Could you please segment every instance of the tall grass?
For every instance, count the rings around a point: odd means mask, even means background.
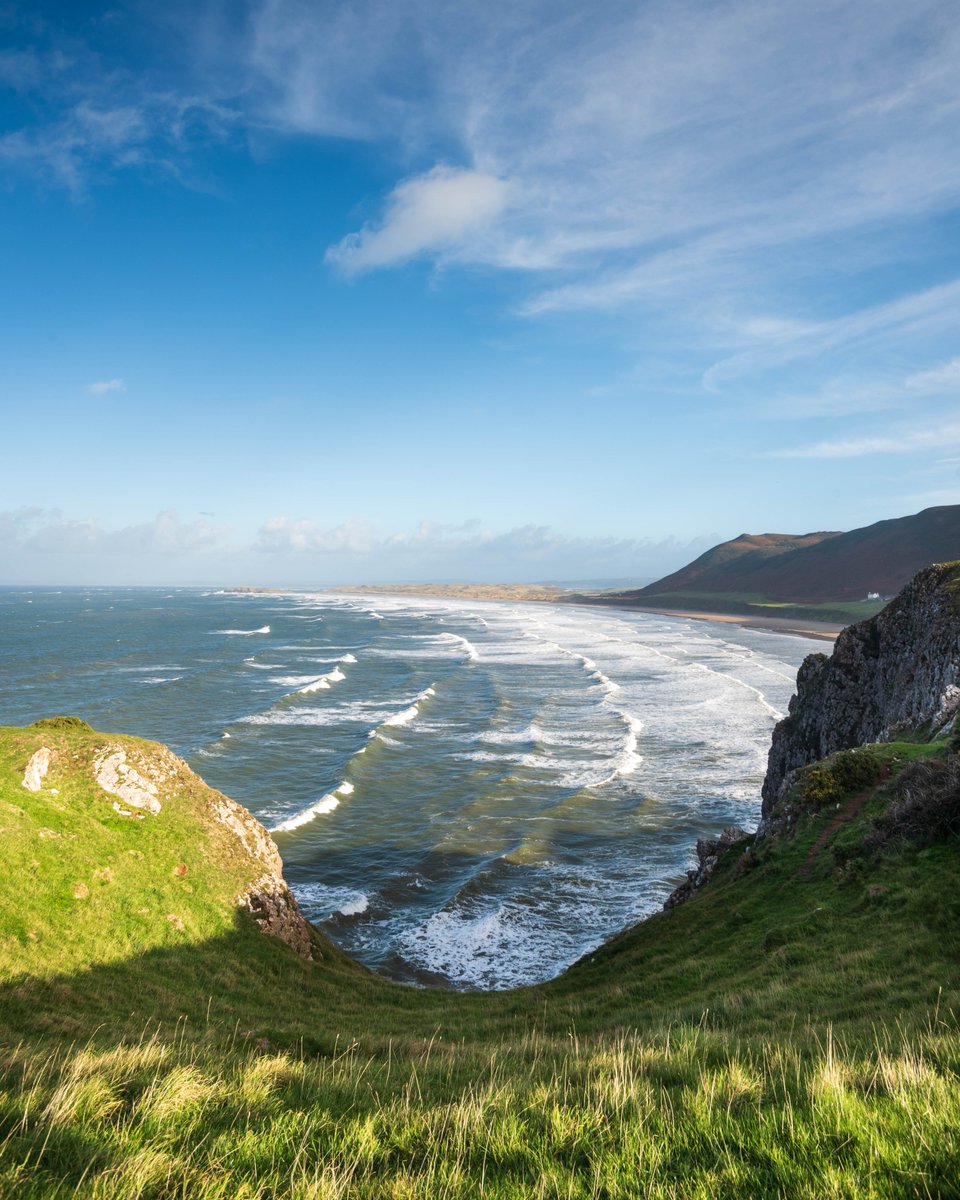
[[[24,1044],[8,1052],[0,1065],[0,1189],[5,1196],[114,1198],[185,1197],[210,1200],[262,1197],[511,1197],[811,1197],[952,1196],[960,1193],[960,1032],[954,1022],[935,1019],[921,1035],[879,1029],[872,1049],[847,1048],[828,1033],[813,1054],[776,1040],[742,1046],[704,1026],[674,1028],[655,1041],[632,1033],[586,1041],[529,1036],[519,1043],[486,1048],[432,1043],[411,1055],[367,1054],[351,1043],[318,1060],[235,1045],[229,1054],[194,1040],[156,1034],[104,1051],[91,1044],[60,1049],[50,1056]]]

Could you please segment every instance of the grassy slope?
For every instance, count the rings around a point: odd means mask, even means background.
[[[849,624],[871,617],[883,608],[883,602],[861,600],[795,604],[769,598],[753,593],[699,591],[691,589],[645,596],[635,596],[625,602],[619,594],[599,597],[582,597],[589,603],[602,603],[704,613],[712,613],[762,617],[776,617],[799,621],[818,621]]]
[[[932,562],[951,561],[960,557],[960,505],[932,507],[906,517],[888,520],[841,534],[776,535],[744,535],[715,547],[677,572],[642,589],[606,595],[606,602],[710,612],[783,616],[792,619],[816,619],[848,622],[870,616],[881,607],[862,602],[868,590],[889,596],[899,591],[918,570]]]
[[[960,1170],[960,1039],[953,1016],[960,1001],[960,898],[943,882],[957,877],[957,842],[836,861],[831,845],[803,871],[810,848],[836,810],[803,817],[793,837],[763,844],[748,872],[730,855],[701,896],[622,935],[552,984],[489,996],[407,989],[378,979],[318,940],[322,960],[311,965],[259,932],[231,904],[250,866],[234,861],[209,827],[202,784],[185,786],[157,818],[119,824],[83,767],[97,736],[73,728],[55,733],[68,770],[48,780],[61,794],[29,794],[19,783],[30,750],[53,735],[34,729],[5,731],[0,741],[0,967],[4,1049],[0,1049],[0,1195],[131,1196],[495,1196],[956,1195]],[[885,801],[879,793],[832,844],[851,846]],[[883,748],[893,766],[932,748],[902,745]],[[90,894],[74,900],[78,881]]]

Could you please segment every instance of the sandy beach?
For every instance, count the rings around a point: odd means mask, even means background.
[[[773,631],[827,641],[832,643],[845,626],[828,622],[800,621],[788,618],[767,617],[645,607],[632,605],[619,607],[624,611],[653,613],[659,615],[739,625],[747,628]],[[597,607],[593,605],[582,605],[586,607]]]

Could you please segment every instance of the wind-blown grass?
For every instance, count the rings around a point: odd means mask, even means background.
[[[204,851],[204,787],[186,788],[167,822],[118,824],[102,814],[81,768],[59,778],[57,795],[26,793],[18,779],[37,732],[13,731],[0,745],[0,823],[8,828],[0,888],[0,1196],[131,1198],[404,1197],[819,1197],[960,1196],[960,899],[955,892],[957,837],[926,845],[869,838],[897,783],[886,785],[810,859],[838,807],[801,811],[792,833],[728,855],[700,896],[620,936],[550,984],[499,994],[462,994],[397,986],[374,976],[319,939],[317,962],[306,963],[231,908],[238,868],[218,844]],[[892,770],[946,748],[904,743],[875,749]],[[89,733],[44,731],[80,763]],[[78,901],[68,889],[82,876],[91,892]],[[31,866],[57,843],[47,871]],[[183,916],[183,930],[163,919],[168,908]],[[113,871],[97,889],[95,870]]]
[[[257,1197],[703,1197],[765,1196],[848,1197],[955,1195],[960,1172],[960,1036],[953,1021],[935,1019],[919,1036],[879,1032],[870,1050],[847,1049],[829,1036],[812,1056],[778,1040],[740,1047],[724,1034],[684,1026],[653,1040],[634,1035],[586,1041],[539,1036],[479,1052],[466,1045],[429,1045],[414,1057],[363,1053],[354,1043],[322,1059],[236,1048],[228,1053],[158,1034],[108,1050],[64,1047],[45,1060],[24,1046],[9,1051],[0,1065],[0,1186],[8,1196],[172,1197],[216,1198]]]

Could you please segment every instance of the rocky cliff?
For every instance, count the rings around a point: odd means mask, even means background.
[[[838,750],[889,739],[917,729],[932,735],[949,727],[960,707],[960,563],[936,564],[919,572],[895,599],[875,617],[845,629],[838,638],[832,655],[813,654],[804,661],[797,676],[797,693],[790,702],[789,714],[774,730],[764,785],[762,814],[765,819],[793,781],[791,773]]]

